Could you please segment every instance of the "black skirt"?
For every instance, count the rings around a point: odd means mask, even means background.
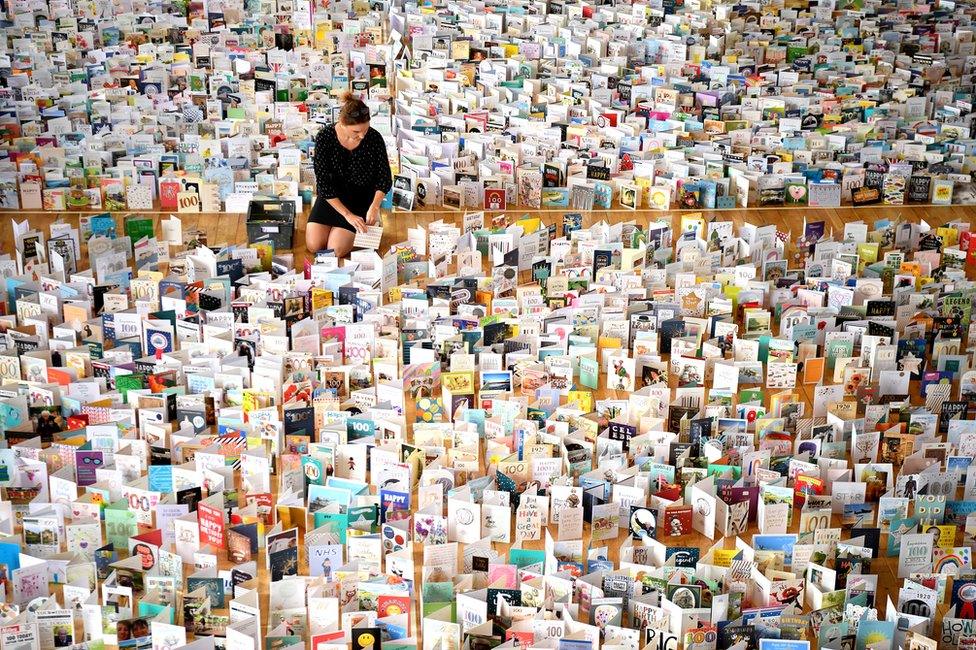
[[[349,211],[365,220],[366,216],[375,195],[375,190],[363,187],[350,187],[336,197]],[[309,217],[309,223],[314,223],[332,227],[342,228],[354,232],[355,228],[323,198],[317,196]]]

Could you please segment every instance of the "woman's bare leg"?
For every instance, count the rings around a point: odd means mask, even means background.
[[[328,248],[332,249],[338,258],[344,258],[348,256],[352,250],[355,237],[355,233],[349,230],[336,227],[331,229],[328,240]]]
[[[330,232],[334,229],[332,226],[309,222],[306,226],[305,239],[306,250],[310,253],[314,254],[329,247]]]

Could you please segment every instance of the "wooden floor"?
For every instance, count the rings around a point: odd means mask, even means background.
[[[758,225],[773,224],[796,237],[802,235],[804,221],[826,221],[828,234],[833,230],[836,238],[842,238],[844,223],[862,221],[872,227],[879,220],[908,220],[917,222],[924,220],[934,227],[950,221],[966,221],[973,223],[976,218],[976,206],[877,206],[812,209],[797,207],[744,208],[728,210],[637,211],[623,210],[592,211],[584,214],[584,227],[603,220],[613,222],[634,220],[641,224],[670,218],[676,227],[682,214],[701,213],[707,220],[732,221],[737,227],[746,221]],[[207,234],[207,245],[247,244],[247,229],[244,215],[225,213],[183,213],[174,215],[181,219],[184,233],[197,229]],[[407,230],[439,220],[461,226],[462,211],[447,209],[410,212],[385,212],[382,221],[384,228],[382,252],[393,244],[407,240]],[[105,214],[97,212],[6,212],[15,221],[29,220],[32,226],[46,231],[49,224],[60,220],[77,226],[81,214]],[[563,215],[570,210],[523,210],[484,213],[487,225],[501,214],[511,223],[526,214],[539,217],[546,223],[561,223]],[[296,266],[300,268],[305,253],[304,236],[308,210],[305,210],[297,219],[293,250]],[[13,241],[8,231],[3,233],[0,252],[13,254]],[[175,213],[151,212],[158,220]],[[117,213],[120,226],[122,215],[133,212]]]
[[[804,219],[811,221],[826,220],[828,233],[833,230],[835,238],[842,238],[844,223],[863,220],[871,228],[877,220],[924,220],[934,227],[950,221],[976,222],[976,207],[964,206],[932,207],[878,207],[832,209],[772,208],[703,212],[707,219],[732,220],[737,226],[746,221],[759,225],[773,224],[796,237],[802,235]],[[205,231],[209,245],[246,243],[246,228],[242,215],[216,214],[180,214],[185,233],[195,228]],[[460,225],[462,213],[457,211],[390,213],[384,216],[384,234],[382,252],[395,243],[405,241],[407,229],[440,219]],[[873,562],[872,571],[880,575],[879,590],[875,600],[884,618],[884,605],[889,597],[896,603],[898,598],[897,558],[882,558]],[[601,219],[620,221],[636,220],[640,223],[671,217],[678,223],[679,212],[610,211],[588,213],[583,223],[587,226]],[[60,215],[49,213],[18,213],[15,217],[18,221],[29,217],[33,227],[47,231],[47,226],[58,218],[77,226],[78,213],[64,213]],[[668,545],[697,546],[705,550],[714,543],[696,533],[670,541]],[[304,256],[303,244],[305,215],[298,222],[295,240],[295,264],[300,267]],[[261,573],[262,612],[267,626],[267,575],[263,553],[258,562]],[[561,222],[565,210],[553,211],[531,211],[532,216],[541,216],[545,222]],[[420,584],[422,553],[420,548],[415,548],[416,585]],[[610,559],[618,560],[618,546],[625,540],[622,533],[611,546]],[[809,387],[801,385],[796,389],[810,405],[813,395]],[[597,392],[598,398],[626,396],[621,392],[602,389]],[[9,232],[3,238],[3,252],[12,254]],[[525,543],[526,548],[542,549],[542,541]],[[522,216],[524,212],[513,211],[506,213],[513,220]],[[753,527],[744,538],[748,543],[756,531]],[[800,517],[796,513],[791,531],[796,529]],[[414,631],[420,629],[415,608]],[[230,567],[230,561],[222,561],[221,567]],[[732,547],[735,540],[726,540],[725,545]],[[588,525],[583,538],[589,542]],[[488,213],[485,221],[490,224],[492,215]],[[412,421],[412,413],[408,413],[408,422]],[[881,547],[884,554],[885,543],[883,538]],[[833,525],[840,526],[839,517]],[[83,250],[82,259],[88,259]],[[602,388],[605,377],[601,377]]]

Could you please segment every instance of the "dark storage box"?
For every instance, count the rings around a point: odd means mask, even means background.
[[[295,203],[291,201],[286,201],[271,199],[259,199],[250,201],[246,224],[249,243],[264,242],[268,241],[272,242],[276,251],[292,249],[295,226]]]

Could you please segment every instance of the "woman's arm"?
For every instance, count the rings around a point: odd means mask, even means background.
[[[332,181],[331,168],[325,135],[327,126],[319,131],[316,137],[313,158],[313,165],[316,181],[316,191],[319,198],[329,201],[333,207],[338,207],[329,200],[335,198],[336,194]]]
[[[374,140],[375,144],[370,154],[376,161],[375,172],[375,188],[373,200],[367,214],[366,223],[372,226],[378,222],[380,206],[386,195],[392,187],[392,174],[384,140],[378,131]]]
[[[366,232],[367,221],[362,217],[351,212],[336,196],[327,200],[328,204],[332,206],[357,232]]]
[[[374,131],[375,135],[371,154],[376,162],[374,169],[374,179],[376,192],[384,195],[388,193],[392,187],[393,182],[390,164],[385,142],[383,138],[379,133]]]
[[[342,217],[347,219],[351,216],[354,216],[352,212],[345,206],[339,198],[335,197],[326,199],[327,203],[335,209]]]
[[[379,190],[375,190],[373,200],[367,212],[365,219],[365,223],[370,226],[376,225],[379,221],[380,207],[386,195],[386,193]]]

